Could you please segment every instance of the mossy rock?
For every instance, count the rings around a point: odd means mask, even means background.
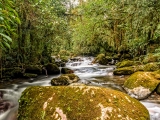
[[[131,66],[134,67],[134,72],[143,71],[144,71],[144,69],[145,65],[139,65],[135,66]]]
[[[38,74],[38,75],[42,74],[42,67],[39,65],[26,65],[25,68],[25,72],[28,73]]]
[[[39,75],[36,74],[28,73],[24,73],[23,76],[25,78],[35,78]]]
[[[69,74],[74,72],[74,71],[68,68],[62,68],[61,71],[62,74]]]
[[[61,76],[62,77],[54,78],[51,80],[51,85],[54,86],[58,86],[69,85],[69,83],[68,78]]]
[[[51,85],[56,86],[68,85],[72,83],[76,82],[80,79],[79,78],[77,75],[73,74],[66,74],[62,75],[57,78],[53,78],[51,81]]]
[[[133,95],[138,99],[142,99],[146,98],[155,90],[157,86],[160,82],[160,80],[157,80],[160,78],[160,74],[157,74],[153,72],[137,72],[133,74],[124,82],[124,87],[127,92],[131,95]]]
[[[65,77],[68,78],[69,83],[78,82],[80,79],[77,75],[73,74],[63,74],[65,75],[61,75],[61,77]]]
[[[85,86],[54,86],[56,87],[50,86],[44,87],[36,86],[32,86],[24,90],[19,100],[18,116],[18,120],[108,120],[120,120],[124,119],[141,120],[149,120],[150,118],[148,110],[137,100],[124,93],[117,91],[109,89],[97,87]]]
[[[46,65],[45,66],[45,67],[47,71],[48,74],[50,75],[59,74],[60,72],[60,71],[59,67],[55,64],[50,63]]]
[[[160,69],[160,63],[156,62],[152,62],[154,63],[149,63],[144,65],[144,71],[156,71]]]
[[[130,60],[123,60],[123,61],[116,64],[117,68],[127,67],[132,66],[136,63],[135,62]]]
[[[113,74],[116,75],[132,75],[130,74],[134,73],[134,68],[132,67],[125,67],[121,68],[118,68],[113,71]]]
[[[93,63],[98,63],[102,65],[107,65],[108,63],[108,61],[105,55],[103,54],[99,54],[93,61]]]
[[[156,71],[160,69],[160,63],[156,62],[152,63],[150,63],[143,65],[132,66],[134,67],[134,70],[135,72],[140,71],[147,71],[145,72],[149,71],[148,72]]]

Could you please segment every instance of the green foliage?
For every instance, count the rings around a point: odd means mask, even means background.
[[[75,8],[74,7],[74,12],[76,11],[77,18],[79,17],[82,19],[73,19],[78,22],[72,21],[73,33],[73,42],[75,46],[74,50],[78,50],[82,52],[91,51],[100,51],[101,48],[105,51],[109,51],[112,47],[111,51],[118,50],[121,45],[123,46],[125,45],[127,49],[129,49],[132,55],[135,56],[145,54],[145,52],[149,52],[147,49],[151,42],[155,40],[158,41],[158,37],[160,36],[160,24],[159,26],[160,13],[158,5],[160,5],[160,2],[158,1],[142,0],[144,1],[136,0],[137,1],[129,0],[118,1],[106,0],[87,0],[87,1]]]
[[[7,48],[10,48],[10,43],[12,42],[12,38],[11,37],[16,34],[16,29],[15,29],[18,23],[19,25],[20,23],[20,21],[17,13],[14,9],[14,5],[15,5],[12,0],[0,0],[0,45],[1,49],[5,49],[4,50]]]
[[[110,53],[111,55],[114,53],[123,53],[126,51],[134,56],[128,56],[128,58],[138,56],[147,52],[149,52],[150,48],[156,49],[156,46],[153,47],[152,44],[156,44],[158,46],[160,43],[160,26],[159,22],[160,16],[159,5],[160,7],[160,1],[146,0],[141,1],[139,0],[122,0],[124,1],[116,0],[80,0],[78,5],[74,5],[70,0],[0,0],[0,44],[1,50],[5,50],[4,54],[0,52],[0,56],[3,56],[3,63],[7,63],[6,58],[10,57],[15,60],[13,62],[22,65],[30,63],[37,64],[45,64],[52,63],[51,54],[57,55],[59,52],[61,56],[66,57],[63,55],[69,55],[69,52],[73,52],[73,54],[94,55],[101,53]],[[158,55],[159,54],[159,50],[157,49],[155,54]],[[6,49],[10,48],[10,50]]]
[[[16,6],[17,6],[16,10],[18,11],[22,24],[18,26],[17,30],[19,35],[17,40],[13,42],[13,51],[18,51],[17,54],[17,61],[20,63],[29,64],[27,63],[31,62],[35,64],[39,63],[44,60],[49,61],[50,61],[52,52],[58,52],[62,49],[69,49],[68,41],[70,40],[70,36],[68,30],[67,20],[65,15],[66,9],[67,11],[66,4],[66,0],[40,0],[42,1],[34,0],[27,0],[23,1],[19,0],[16,0]]]

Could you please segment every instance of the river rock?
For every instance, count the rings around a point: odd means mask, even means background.
[[[124,60],[121,62],[119,62],[116,64],[117,68],[127,67],[132,66],[136,63],[135,62],[130,60]]]
[[[108,61],[105,55],[104,54],[100,54],[91,62],[94,63],[98,63],[102,65],[107,65],[108,63]]]
[[[144,71],[156,71],[160,69],[160,63],[156,62],[151,62],[153,63],[148,63],[144,65]]]
[[[118,68],[113,71],[113,74],[116,75],[132,75],[130,74],[134,73],[134,68],[132,67],[125,67],[121,68]]]
[[[38,74],[38,75],[42,74],[42,67],[39,65],[25,65],[25,73],[27,73]]]
[[[44,66],[47,71],[48,75],[59,74],[60,72],[60,71],[59,67],[55,64],[50,63]]]
[[[160,75],[153,72],[137,72],[133,74],[124,82],[124,88],[128,93],[131,96],[136,98],[137,99],[144,99],[148,97],[157,87],[160,82],[160,80],[158,80],[160,77]]]
[[[61,75],[61,76],[57,78],[53,78],[51,81],[51,85],[55,86],[68,85],[72,83],[76,82],[80,79],[79,78],[77,75],[73,74],[63,74],[65,75]]]
[[[69,85],[69,83],[68,78],[61,76],[57,78],[53,78],[51,81],[51,85],[54,86],[58,86]]]
[[[62,68],[61,71],[61,73],[66,74],[74,73],[74,71],[68,68]]]
[[[137,100],[124,93],[114,90],[104,88],[89,86],[54,86],[56,87],[50,86],[45,87],[39,86],[32,86],[24,90],[19,100],[18,119],[19,120],[123,120],[121,119],[128,120],[148,120],[150,119],[148,110]]]

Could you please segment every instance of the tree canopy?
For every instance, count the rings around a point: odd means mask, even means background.
[[[0,0],[0,28],[1,64],[11,60],[16,65],[22,65],[31,63],[34,64],[45,64],[51,61],[51,56],[60,54],[58,53],[63,53],[68,55],[68,53],[81,54],[95,55],[101,53],[107,54],[109,53],[114,54],[118,54],[126,51],[133,56],[139,56],[150,52],[154,52],[158,47],[160,43],[160,23],[159,25],[160,17],[160,1],[156,0],[85,0]],[[2,65],[5,67],[5,64]]]

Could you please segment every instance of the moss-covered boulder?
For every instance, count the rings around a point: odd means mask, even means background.
[[[134,72],[141,71],[147,71],[145,72],[149,71],[148,72],[156,71],[160,69],[160,63],[156,62],[152,62],[154,63],[148,63],[143,65],[131,66],[134,67]]]
[[[38,74],[38,75],[42,74],[42,67],[39,65],[25,65],[25,73],[27,73]]]
[[[160,80],[158,80],[160,77],[160,75],[153,72],[137,72],[133,74],[124,82],[124,88],[128,93],[130,95],[138,99],[144,99],[148,97],[156,88],[160,82]]]
[[[156,71],[160,69],[160,63],[156,62],[151,62],[153,63],[148,63],[144,65],[144,71]]]
[[[134,68],[134,72],[143,71],[144,71],[144,66],[146,65],[139,65],[135,66],[131,66]]]
[[[54,86],[42,87],[38,86],[36,87],[29,87],[24,91],[23,92],[19,101],[18,116],[18,120],[123,120],[121,119],[130,120],[148,120],[150,119],[148,111],[140,102],[124,93],[117,91],[109,89],[97,87],[81,86],[60,86],[52,87]]]
[[[116,64],[117,68],[127,67],[132,66],[136,63],[135,62],[130,60],[124,60],[121,62],[119,62]]]
[[[50,63],[44,66],[47,71],[48,75],[59,74],[60,72],[60,71],[59,67],[55,64]]]
[[[62,68],[61,71],[62,74],[67,74],[74,73],[74,71],[68,68]]]
[[[116,75],[132,75],[130,74],[134,73],[134,68],[132,67],[125,67],[121,68],[118,68],[113,71],[113,74]]]
[[[69,85],[69,83],[68,78],[61,76],[57,78],[53,78],[51,81],[51,85],[54,86],[60,86]]]
[[[78,82],[80,79],[77,75],[73,74],[65,74],[60,76],[68,78],[69,83],[71,83]]]
[[[108,63],[108,61],[105,55],[103,54],[99,54],[93,61],[93,63],[98,63],[102,65],[107,65]]]
[[[66,74],[62,75],[57,78],[53,78],[51,81],[51,85],[56,86],[68,85],[72,83],[76,82],[80,79],[79,78],[77,75],[73,74]]]

